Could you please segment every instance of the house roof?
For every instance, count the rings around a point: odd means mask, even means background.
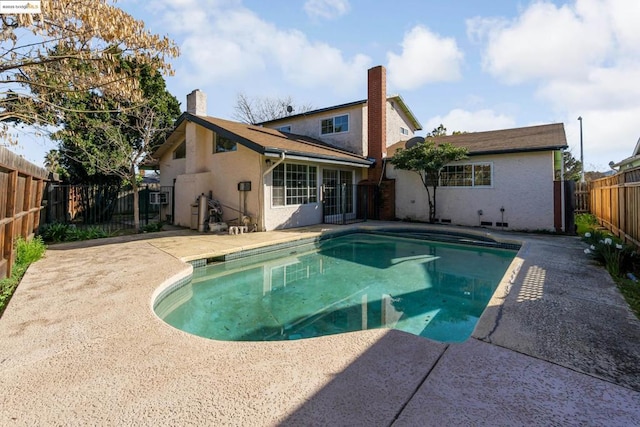
[[[634,150],[632,156],[624,159],[616,163],[611,162],[610,165],[613,169],[617,167],[620,168],[628,167],[627,168],[634,166],[637,161],[640,165],[640,138],[639,138],[636,145]]]
[[[294,159],[337,164],[341,164],[359,167],[368,167],[373,164],[373,161],[312,138],[280,131],[265,127],[252,125],[211,117],[198,116],[188,113],[183,113],[177,121],[173,132],[164,144],[155,151],[152,156],[158,159],[178,142],[184,138],[186,122],[192,122],[211,130],[222,136],[232,139],[238,143],[252,150],[268,157],[279,157],[283,154],[290,159]]]
[[[367,104],[367,99],[357,101],[338,105],[314,110],[296,114],[290,115],[277,119],[266,121],[259,124],[261,125],[274,125],[277,123],[283,123],[295,119],[312,115],[316,115],[351,107]],[[387,101],[392,101],[396,103],[400,110],[404,112],[407,117],[416,130],[422,130],[422,126],[408,106],[406,104],[401,96],[396,94],[387,96]]]
[[[434,138],[435,144],[449,143],[458,147],[466,147],[470,156],[477,155],[500,154],[556,150],[568,148],[563,123],[551,124],[500,130],[480,132],[472,132]],[[400,141],[387,149],[388,156],[392,156],[400,148],[405,148],[406,141]]]

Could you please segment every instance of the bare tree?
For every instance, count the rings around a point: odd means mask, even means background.
[[[256,98],[250,98],[246,95],[242,93],[237,95],[236,104],[234,108],[235,111],[233,117],[240,122],[250,124],[258,124],[264,122],[282,118],[292,114],[299,114],[313,110],[313,106],[309,104],[296,105],[291,96],[279,98],[270,97]]]
[[[136,69],[121,68],[122,58],[130,59],[130,63],[141,67],[146,66],[164,73],[172,72],[166,59],[177,56],[179,50],[170,39],[149,32],[142,21],[138,21],[106,0],[41,0],[41,14],[0,14],[1,29],[0,37],[0,136],[6,136],[11,122],[32,125],[56,125],[63,122],[66,111],[57,101],[60,96],[71,97],[76,93],[96,91],[115,99],[120,98],[128,102],[141,100],[142,96],[139,87]]]

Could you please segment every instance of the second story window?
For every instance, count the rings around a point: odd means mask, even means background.
[[[349,129],[349,115],[342,115],[326,119],[321,120],[321,135],[329,134],[347,132]]]
[[[213,152],[215,153],[235,151],[237,150],[237,146],[236,142],[228,138],[215,133],[214,136],[214,148]]]
[[[403,135],[409,135],[409,130],[407,128],[401,127],[400,128],[400,133]]]
[[[186,142],[183,141],[174,151],[173,154],[173,158],[176,159],[181,159],[186,158]]]

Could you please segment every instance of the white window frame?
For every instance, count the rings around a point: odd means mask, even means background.
[[[319,180],[318,173],[319,169],[317,165],[309,164],[285,162],[271,172],[271,177],[272,181],[271,188],[271,206],[274,208],[283,208],[295,206],[299,206],[317,204],[319,197],[319,188],[318,184]],[[288,172],[292,174],[296,171],[287,170],[291,167],[302,167],[306,168],[306,187],[288,187],[287,184],[292,179],[288,179]],[[284,169],[283,185],[276,188],[274,175],[276,171],[281,165]],[[306,197],[307,203],[288,203],[288,199],[295,197]],[[298,190],[306,188],[306,195],[289,195],[287,189]],[[277,188],[282,190],[282,196],[277,196],[278,199],[283,198],[283,204],[276,204],[275,199],[274,192]],[[314,168],[313,173],[308,169]]]
[[[410,134],[409,129],[402,126],[400,126],[400,132],[403,136],[404,135],[408,136]]]
[[[441,187],[452,188],[493,188],[494,184],[494,166],[493,162],[475,162],[471,163],[460,163],[445,165],[440,175],[440,180],[439,184]],[[467,166],[471,166],[471,185],[447,185],[446,180],[443,180],[442,174],[445,168],[460,167],[465,167]],[[481,185],[475,183],[476,177],[476,166],[490,166],[490,176],[489,174],[490,181],[490,185]]]
[[[350,131],[351,124],[350,115],[349,113],[345,113],[330,117],[321,118],[319,123],[320,127],[320,136],[329,135],[347,133]],[[347,117],[347,129],[342,131],[336,132],[335,129],[335,120],[342,117]],[[332,120],[332,132],[323,133],[323,122],[327,120]]]

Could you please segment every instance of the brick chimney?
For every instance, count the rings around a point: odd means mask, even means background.
[[[383,172],[382,167],[382,160],[386,155],[386,69],[382,66],[377,66],[368,70],[368,96],[367,100],[368,116],[368,157],[376,160],[376,166],[369,170],[369,180],[376,182],[379,181]]]
[[[207,116],[207,99],[206,94],[198,89],[194,89],[191,93],[187,95],[187,112],[199,116]]]

